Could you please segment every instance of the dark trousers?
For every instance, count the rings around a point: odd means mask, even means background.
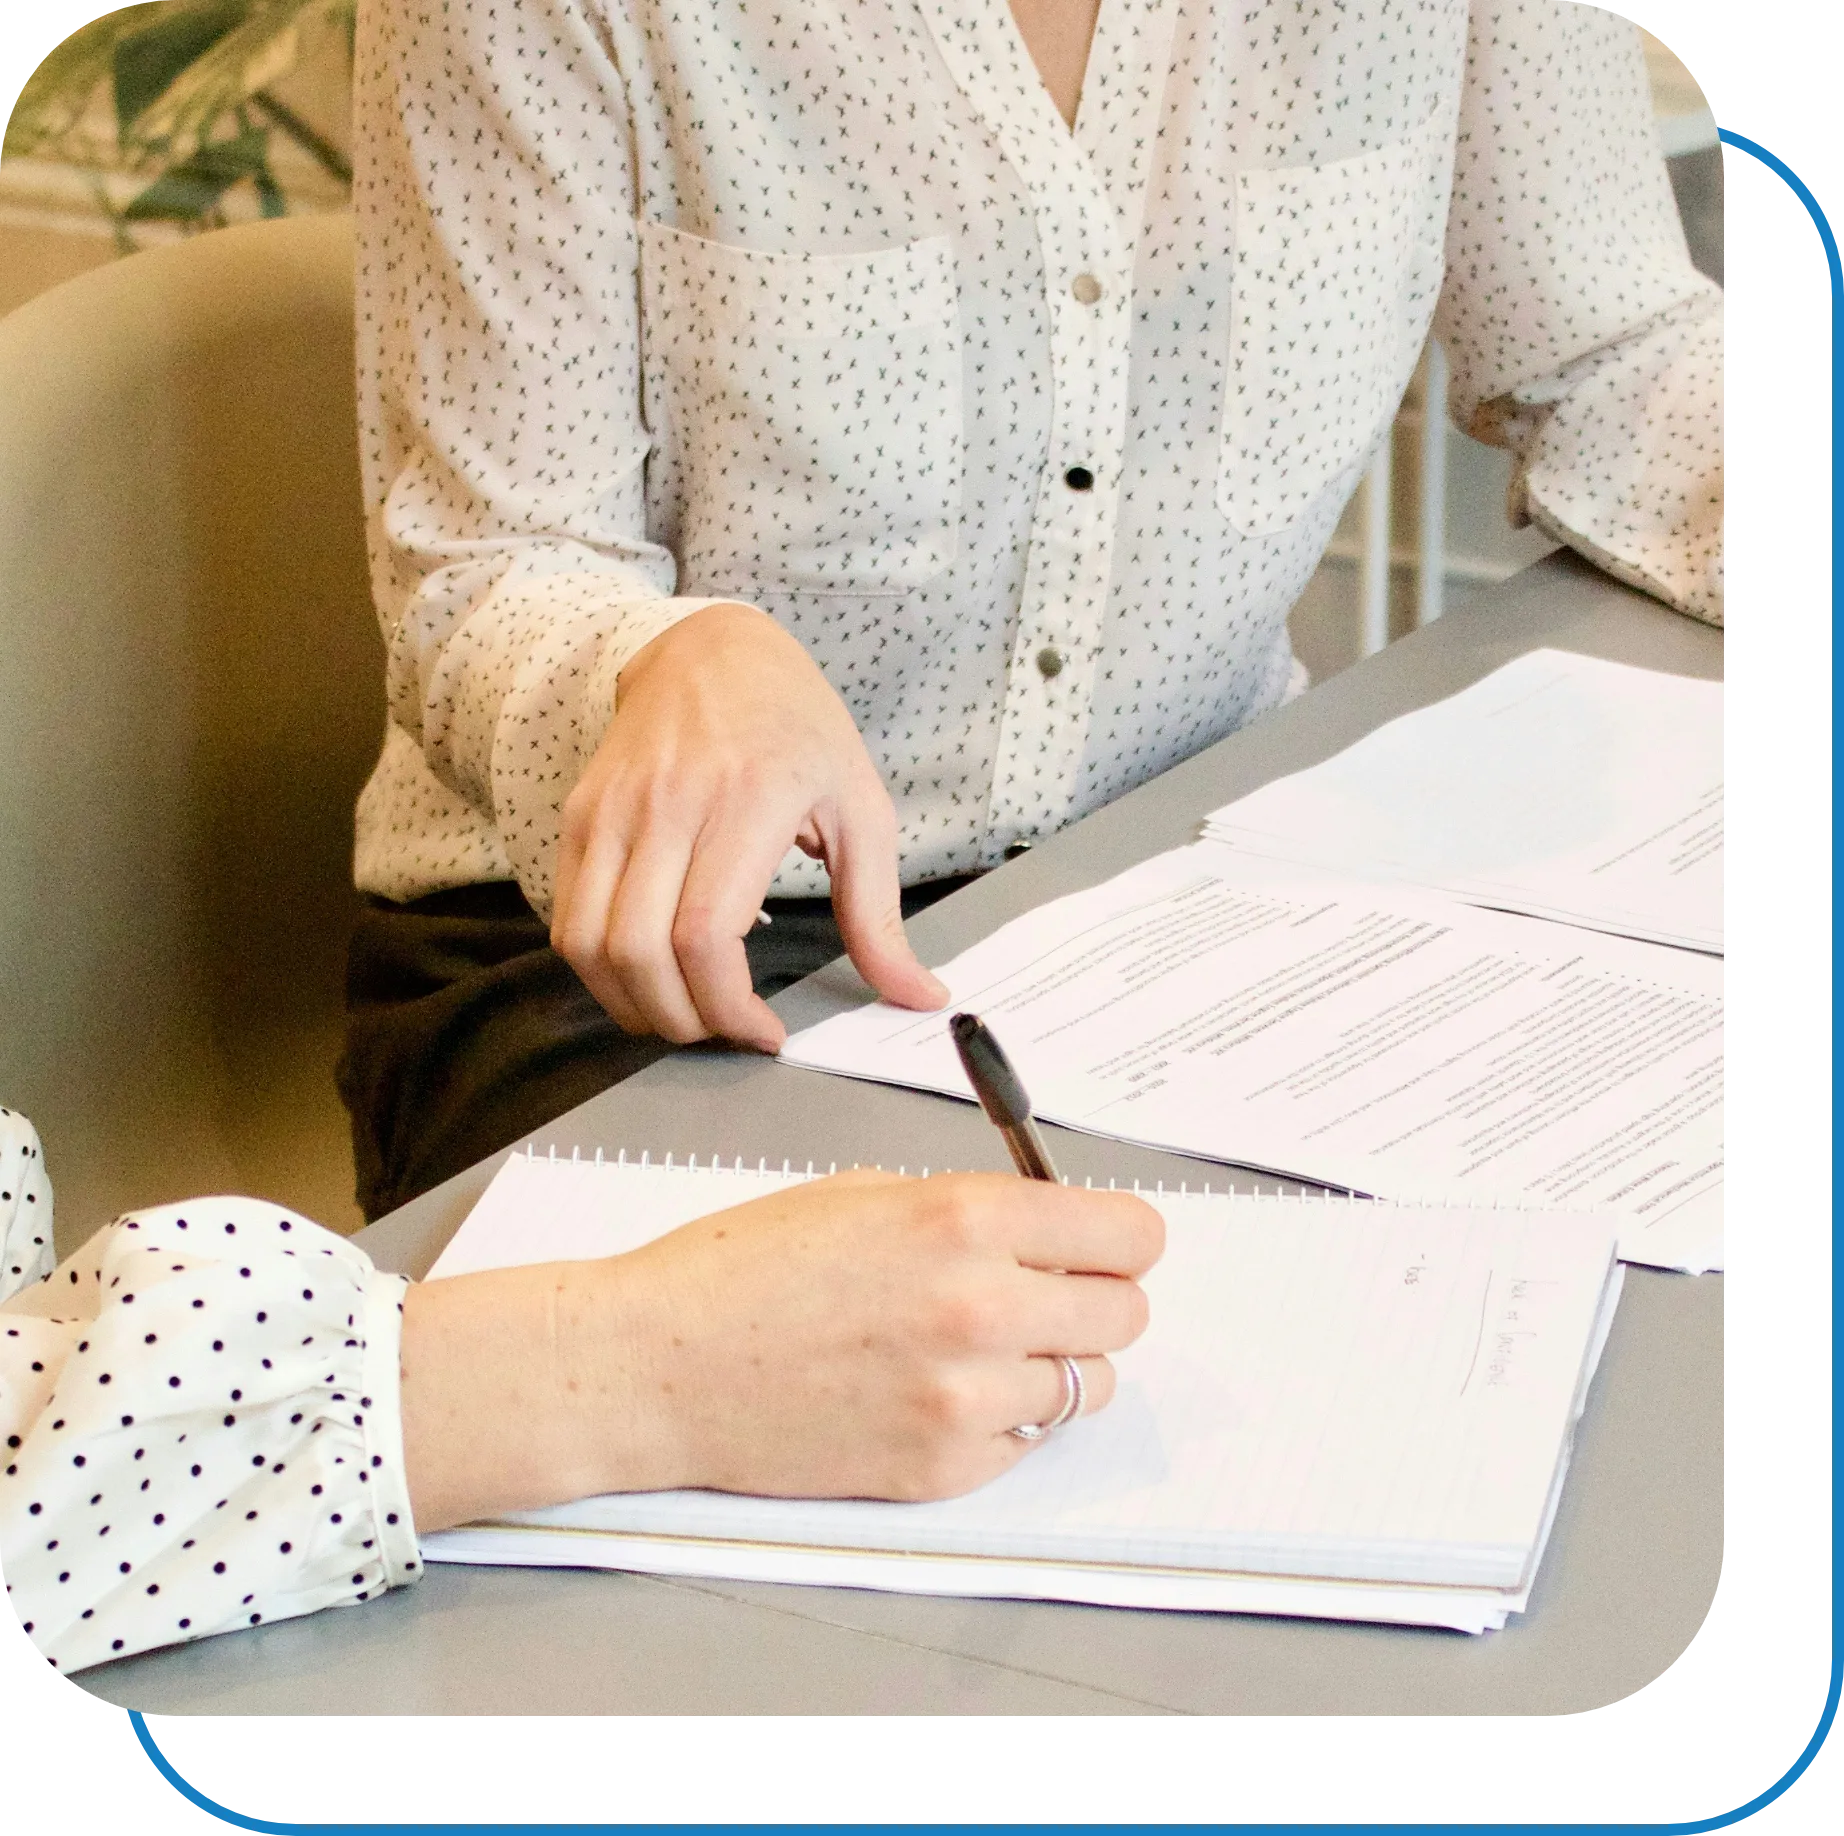
[[[513,883],[493,883],[438,893],[403,905],[367,899],[355,928],[348,961],[346,1041],[338,1071],[339,1088],[352,1119],[359,1202],[368,1220],[377,1218],[676,1049],[660,1039],[623,1033],[549,944],[548,931]],[[843,953],[841,940],[827,899],[769,900],[772,925],[753,930],[746,943],[756,992],[769,998]],[[966,883],[953,879],[909,890],[903,897],[906,917]]]

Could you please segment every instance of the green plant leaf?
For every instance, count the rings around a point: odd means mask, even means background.
[[[98,87],[110,76],[116,45],[126,36],[143,28],[150,17],[165,10],[160,0],[128,7],[91,22],[56,47],[29,77],[8,121],[0,153],[5,158],[26,157],[57,142],[77,124]]]
[[[216,122],[295,66],[299,53],[299,26],[305,17],[325,17],[336,8],[337,0],[244,0],[246,17],[196,56],[134,121],[134,138],[146,152],[179,151],[206,142]]]
[[[246,178],[256,181],[261,196],[264,180],[272,191],[275,187],[267,165],[267,131],[253,127],[229,139],[209,143],[163,173],[129,203],[121,214],[126,221],[200,222],[213,211],[230,188]],[[265,195],[265,215],[270,213]]]
[[[200,224],[214,219],[225,191],[250,178],[265,215],[285,212],[286,199],[267,162],[267,128],[253,126],[240,111],[258,111],[336,176],[349,182],[349,166],[336,147],[264,89],[298,62],[300,28],[312,21],[351,40],[356,0],[146,0],[86,26],[52,53],[28,83],[5,134],[4,153],[10,157],[41,151],[93,162],[101,150],[70,142],[102,88],[115,103],[120,154],[151,181],[126,209],[106,208],[120,238],[129,220],[166,220]]]
[[[146,110],[164,95],[176,78],[224,36],[243,23],[250,13],[252,0],[167,0],[158,17],[117,41],[113,59],[114,98],[119,134],[125,142]]]

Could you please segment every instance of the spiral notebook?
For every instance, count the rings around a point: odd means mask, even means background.
[[[1162,1189],[1142,1191],[1168,1222],[1167,1253],[1145,1280],[1153,1321],[1140,1342],[1118,1357],[1114,1404],[1063,1429],[996,1481],[963,1498],[920,1504],[759,1498],[693,1491],[599,1497],[428,1537],[429,1560],[612,1568],[706,1577],[1389,1621],[1486,1631],[1525,1605],[1562,1484],[1575,1425],[1620,1292],[1613,1222],[1593,1215]],[[621,1253],[694,1218],[815,1176],[816,1169],[523,1153],[509,1158],[430,1274],[434,1279],[502,1266]]]

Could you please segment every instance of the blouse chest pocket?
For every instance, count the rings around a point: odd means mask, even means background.
[[[1442,280],[1444,230],[1451,179],[1451,123],[1443,109],[1406,139],[1366,154],[1324,166],[1244,172],[1237,177],[1234,261],[1218,491],[1220,511],[1243,534],[1256,538],[1281,531],[1330,489],[1350,487],[1394,415],[1428,332]]]
[[[641,228],[647,414],[683,592],[742,591],[755,585],[849,594],[903,594],[939,575],[956,554],[961,505],[962,447],[961,336],[951,243],[944,235],[866,254],[781,254],[739,249],[646,221]]]

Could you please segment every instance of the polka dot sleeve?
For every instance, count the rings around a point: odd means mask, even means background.
[[[69,1671],[162,1645],[368,1599],[421,1574],[404,1473],[398,1405],[402,1278],[377,1272],[356,1246],[259,1200],[213,1197],[124,1217],[41,1285],[0,1308],[0,1425],[6,1448],[0,1479],[0,1558],[12,1607],[52,1664]]]
[[[49,1275],[53,1265],[53,1202],[36,1133],[24,1117],[0,1106],[0,1302]]]

